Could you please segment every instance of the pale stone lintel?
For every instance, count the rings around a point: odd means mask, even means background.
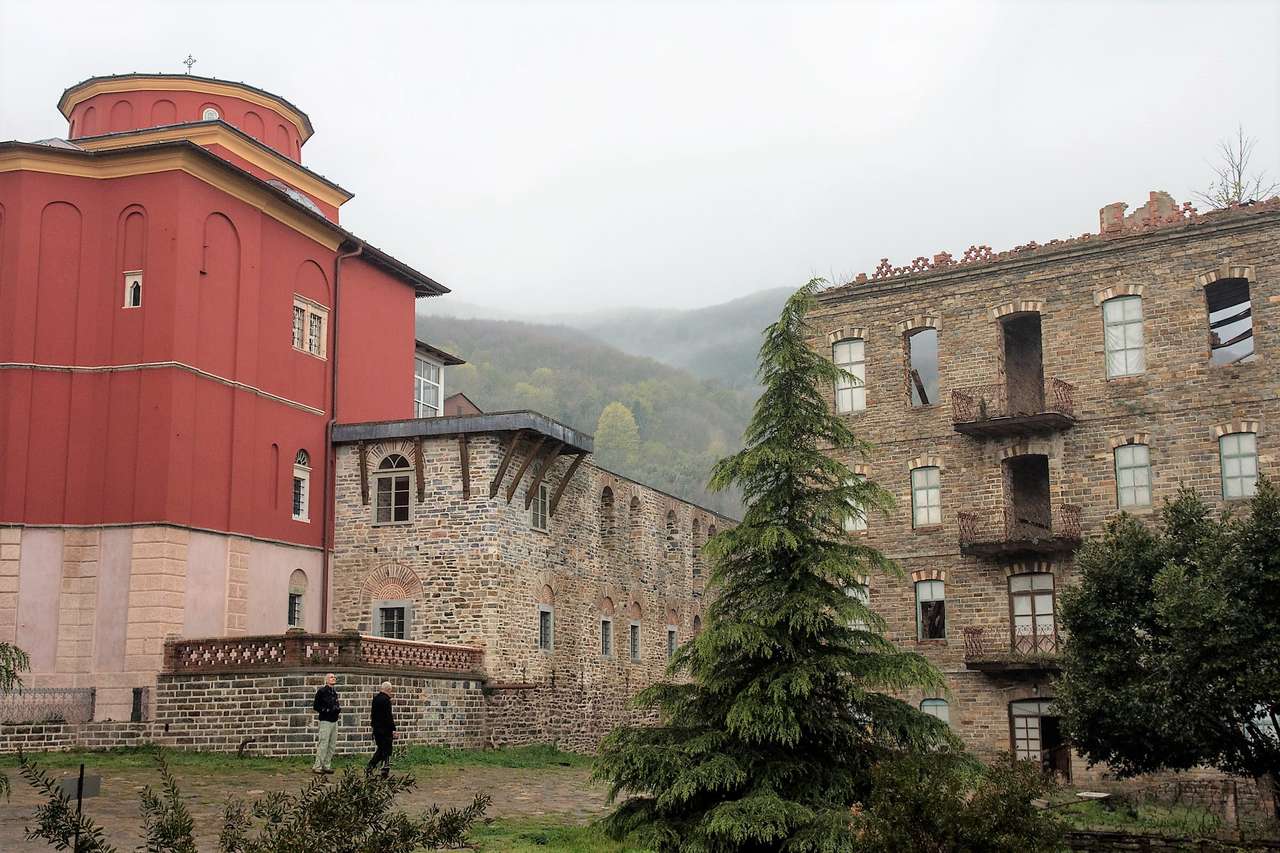
[[[900,322],[896,326],[896,330],[899,335],[903,335],[913,331],[924,329],[932,329],[936,330],[940,329],[940,317],[930,314],[924,315],[916,315]]]
[[[1241,278],[1250,281],[1256,281],[1256,273],[1253,265],[1239,264],[1233,264],[1228,258],[1221,266],[1199,273],[1196,277],[1197,283],[1202,289],[1220,279]]]
[[[913,583],[931,580],[946,581],[946,570],[942,569],[922,569],[911,572],[911,578]]]
[[[991,320],[998,320],[1005,316],[1016,313],[1043,313],[1043,300],[1020,300],[1001,304],[990,309]]]
[[[869,466],[862,463],[854,463],[847,466],[854,474],[865,477],[869,477]]]
[[[907,464],[908,470],[924,467],[933,467],[944,468],[941,456],[930,454],[926,454],[911,458]]]
[[[1007,577],[1020,574],[1037,573],[1053,573],[1054,569],[1053,562],[1046,560],[1028,560],[1026,561],[1019,561],[1008,564],[1005,568]]]
[[[865,341],[866,337],[866,328],[849,326],[835,329],[829,332],[826,337],[827,343],[833,345],[837,342],[842,340],[861,339]]]
[[[1260,421],[1257,419],[1242,419],[1234,419],[1233,421],[1215,426],[1215,437],[1220,438],[1225,435],[1237,433],[1259,433]]]
[[[1113,450],[1119,447],[1127,445],[1150,445],[1150,433],[1140,432],[1130,434],[1115,436],[1110,439],[1110,443]]]
[[[1144,290],[1144,286],[1140,284],[1114,284],[1105,288],[1098,290],[1093,293],[1093,299],[1096,305],[1100,306],[1104,302],[1116,297],[1125,296],[1141,296]]]

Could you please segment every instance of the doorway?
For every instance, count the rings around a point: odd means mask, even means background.
[[[1036,761],[1045,772],[1051,773],[1061,781],[1069,782],[1071,778],[1071,761],[1070,748],[1061,727],[1060,721],[1054,712],[1052,700],[1023,700],[1010,703],[1011,746],[1017,759]]]

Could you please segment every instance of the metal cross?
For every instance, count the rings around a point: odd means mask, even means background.
[[[190,74],[192,66],[198,61],[189,53],[187,58],[181,63],[187,66],[187,74]]]

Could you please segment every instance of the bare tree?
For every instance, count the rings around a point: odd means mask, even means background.
[[[1217,209],[1268,198],[1280,191],[1280,182],[1268,181],[1266,173],[1260,171],[1250,174],[1248,168],[1256,140],[1245,135],[1241,124],[1237,129],[1236,137],[1219,140],[1220,163],[1213,169],[1215,177],[1207,191],[1194,193],[1198,200],[1210,208]]]

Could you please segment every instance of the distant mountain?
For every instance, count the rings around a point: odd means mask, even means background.
[[[596,461],[603,466],[699,504],[736,517],[742,509],[737,494],[711,494],[704,488],[714,462],[738,448],[754,402],[754,392],[703,379],[650,358],[636,357],[571,327],[495,320],[418,315],[417,337],[467,360],[467,364],[447,369],[446,394],[461,391],[485,410],[533,409],[596,436]],[[610,414],[601,425],[601,413],[609,405]]]
[[[651,358],[664,364],[685,369],[698,378],[714,380],[730,388],[756,392],[755,367],[761,331],[776,318],[792,289],[777,288],[757,292],[728,302],[700,309],[626,308],[593,312],[552,314],[538,317],[540,322],[571,327],[587,333],[598,340],[631,355]],[[422,314],[496,320],[515,319],[511,312],[458,301],[447,297],[437,300],[424,300]]]

